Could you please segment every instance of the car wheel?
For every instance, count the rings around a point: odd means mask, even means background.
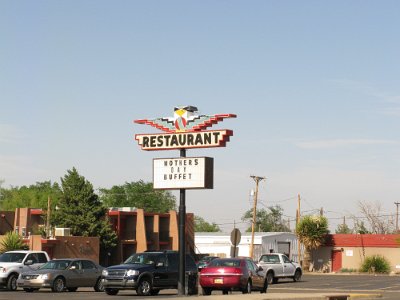
[[[202,294],[205,295],[211,295],[212,289],[210,288],[202,288]]]
[[[98,278],[94,287],[94,290],[97,292],[103,292],[104,290],[103,282],[101,278]]]
[[[105,293],[108,295],[117,295],[119,291],[118,289],[105,288]]]
[[[266,293],[267,292],[268,284],[267,280],[265,280],[264,283],[263,287],[260,291],[260,293]]]
[[[296,270],[294,275],[293,277],[293,281],[296,282],[300,281],[302,275],[300,270]]]
[[[147,278],[143,278],[139,283],[137,290],[137,294],[141,296],[147,296],[151,295],[152,287],[151,281]]]
[[[53,282],[52,288],[51,288],[53,292],[62,292],[64,290],[65,286],[65,282],[64,278],[61,277],[57,277]]]
[[[245,287],[242,291],[243,294],[250,294],[252,290],[252,286],[250,281],[251,280],[247,281],[247,283]]]
[[[36,291],[40,289],[37,288],[24,288],[23,290],[26,292],[30,293]]]
[[[269,284],[273,284],[274,280],[274,276],[273,272],[268,272],[270,273],[267,273],[266,279],[268,284],[271,285]]]
[[[68,288],[66,289],[70,292],[76,292],[78,288],[76,287],[70,287],[72,288]]]
[[[16,274],[12,274],[8,277],[7,282],[7,289],[11,291],[15,291],[17,288],[17,276]]]

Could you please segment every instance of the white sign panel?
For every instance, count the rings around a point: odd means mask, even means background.
[[[345,252],[347,257],[352,257],[353,255],[353,250],[346,250],[346,252]]]
[[[207,157],[184,157],[180,158],[171,158],[153,159],[153,185],[154,189],[213,189],[213,158]]]

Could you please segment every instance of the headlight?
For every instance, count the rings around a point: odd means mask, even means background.
[[[6,273],[7,269],[4,267],[0,267],[0,272]]]
[[[41,274],[40,276],[39,274],[39,279],[46,280],[49,278],[48,274]]]
[[[126,274],[128,276],[130,276],[139,275],[139,271],[137,270],[128,270]]]
[[[105,268],[102,272],[102,276],[108,276],[108,272]]]

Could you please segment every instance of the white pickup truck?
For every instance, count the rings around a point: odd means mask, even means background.
[[[269,284],[277,283],[279,278],[292,278],[295,282],[300,280],[302,275],[302,271],[301,266],[297,263],[291,261],[285,254],[277,253],[270,253],[266,254],[262,254],[260,258],[258,264],[263,268],[266,273],[267,280]]]
[[[19,275],[24,272],[35,270],[48,261],[49,261],[49,255],[44,251],[38,251],[19,250],[15,251],[9,251],[4,253],[0,255],[0,286],[5,287],[11,291],[15,291],[17,288],[17,279]]]

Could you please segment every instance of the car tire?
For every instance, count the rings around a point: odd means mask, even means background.
[[[107,295],[117,295],[119,291],[118,289],[106,288],[104,289],[106,290],[104,290]]]
[[[101,278],[99,277],[96,282],[95,287],[94,285],[94,290],[97,292],[104,292],[104,288],[103,283]]]
[[[296,282],[300,281],[301,279],[302,274],[300,270],[296,270],[294,275],[293,277],[293,281]]]
[[[76,287],[70,287],[72,288],[67,288],[68,292],[76,292],[78,288]]]
[[[252,285],[250,279],[249,282],[248,280],[244,289],[242,291],[243,294],[250,294],[252,290]]]
[[[7,290],[12,291],[16,291],[17,287],[17,277],[19,277],[15,274],[12,274],[8,277],[7,282]]]
[[[273,272],[268,272],[266,276],[266,278],[268,285],[273,284],[274,282],[274,276]]]
[[[202,294],[205,295],[211,295],[212,291],[212,289],[210,288],[202,288]]]
[[[152,285],[151,280],[147,278],[142,278],[144,279],[141,279],[138,285],[137,290],[136,290],[138,295],[143,296],[147,296],[151,295],[152,289]]]
[[[54,279],[51,289],[54,292],[63,292],[65,288],[65,279],[62,277],[58,277]]]

